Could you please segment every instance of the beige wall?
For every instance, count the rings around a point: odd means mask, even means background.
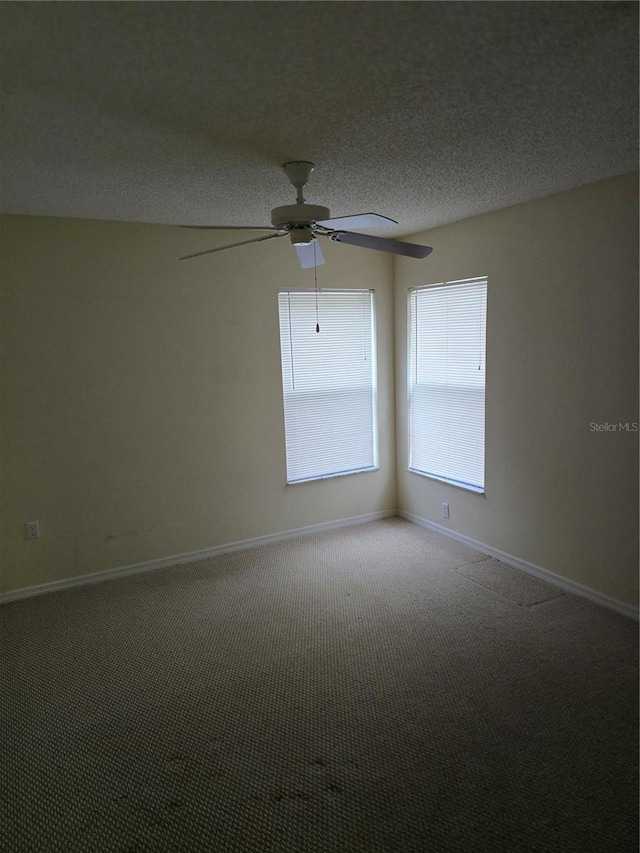
[[[2,492],[1,497],[2,591],[179,554],[295,528],[395,508],[392,289],[392,262],[387,256],[350,247],[322,244],[328,263],[318,270],[320,287],[372,287],[376,290],[379,378],[380,471],[286,487],[277,305],[278,287],[313,286],[313,271],[300,271],[294,251],[285,239],[179,263],[177,256],[234,238],[161,226],[19,216],[2,218]],[[37,542],[26,542],[22,523],[38,519],[43,533]]]
[[[179,254],[213,245],[221,236],[161,226],[14,216],[2,218],[0,516],[1,592],[343,518],[397,507],[629,603],[637,599],[638,433],[590,432],[590,422],[637,421],[637,176],[624,176],[418,235],[435,247],[426,262],[399,260],[396,266],[395,318],[397,419],[394,423],[392,263],[387,255],[323,243],[328,263],[319,270],[319,286],[376,288],[379,375],[380,471],[286,487],[276,291],[280,287],[313,285],[312,271],[301,271],[285,239],[180,263]],[[479,496],[406,472],[406,294],[408,286],[488,274],[487,433],[486,496]],[[23,522],[39,519],[42,538],[31,544],[24,539]],[[451,504],[450,521],[440,519],[441,501]],[[393,447],[397,431],[398,495]]]
[[[638,564],[638,433],[590,431],[590,423],[638,422],[638,299],[637,174],[605,181],[417,235],[435,249],[422,267],[402,258],[396,266],[396,366],[398,489],[399,508],[631,604],[637,600]],[[407,472],[406,368],[406,299],[409,286],[488,275],[487,385],[486,392],[486,496],[480,496]],[[441,519],[441,502],[450,503],[450,520]]]

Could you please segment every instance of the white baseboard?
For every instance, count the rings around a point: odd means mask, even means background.
[[[307,526],[167,557],[31,586],[0,594],[0,604],[47,593],[169,567],[282,541],[291,538],[355,525],[397,516],[430,530],[439,533],[497,559],[569,592],[585,598],[634,619],[639,620],[639,612],[637,607],[570,580],[543,568],[421,517],[401,510],[386,510]]]
[[[282,541],[291,538],[360,524],[397,516],[396,509],[369,513],[363,515],[336,520],[229,543],[205,549],[115,568],[27,587],[0,594],[0,604],[78,586],[85,585],[191,562]]]
[[[553,572],[526,561],[433,522],[411,513],[398,510],[398,516],[425,528],[444,535],[523,571],[542,580],[546,581],[566,591],[585,598],[636,620],[639,620],[639,611],[637,607],[604,594],[598,591],[568,579]]]

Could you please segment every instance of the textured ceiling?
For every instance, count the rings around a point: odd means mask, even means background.
[[[400,227],[384,233],[403,235],[637,169],[637,50],[638,4],[610,2],[136,2],[0,3],[2,110],[3,208],[6,212],[165,223],[267,225],[271,206],[292,203],[295,197],[278,165],[289,159],[309,159],[317,164],[306,192],[307,201],[329,206],[333,215],[375,210],[400,221]]]

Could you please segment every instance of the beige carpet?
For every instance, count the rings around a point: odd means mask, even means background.
[[[2,606],[2,737],[0,849],[9,853],[135,851],[402,853],[447,851],[621,853],[637,850],[637,625],[630,620],[540,582],[482,555],[397,518],[8,604]]]

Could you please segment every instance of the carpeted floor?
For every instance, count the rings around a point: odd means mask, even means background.
[[[2,608],[2,736],[0,847],[1,851],[246,853],[296,853],[527,852],[624,853],[637,850],[637,624],[398,518],[305,537],[191,564],[5,604]]]

